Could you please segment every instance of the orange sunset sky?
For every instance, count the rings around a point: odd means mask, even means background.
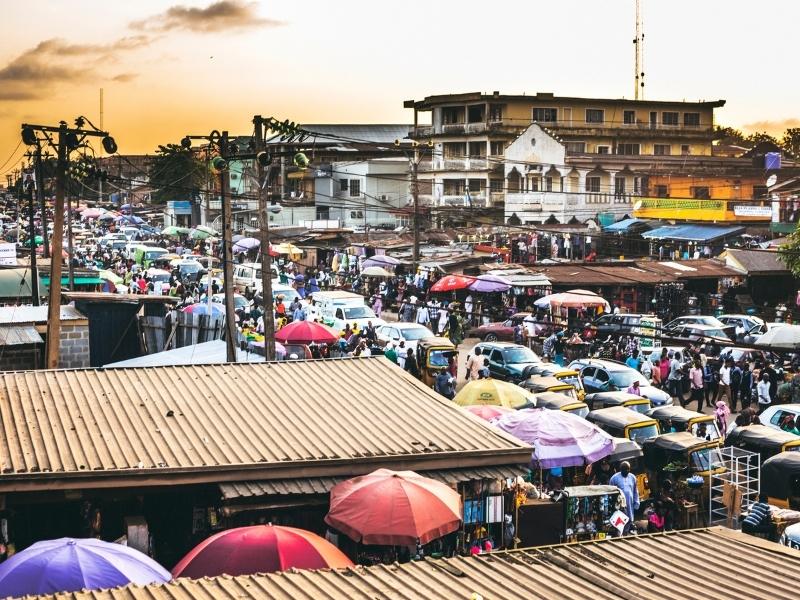
[[[24,3],[4,0],[0,52],[0,165],[18,146],[20,122],[55,123],[82,115],[99,122],[99,88],[105,88],[105,126],[116,139],[122,153],[152,152],[158,143],[177,142],[183,135],[225,128],[236,134],[250,134],[253,113],[308,123],[337,122],[409,123],[413,115],[402,107],[403,101],[437,93],[499,90],[504,93],[548,91],[565,96],[632,97],[634,0],[587,0],[475,2],[471,0],[357,0],[288,2],[123,0],[34,0]],[[787,126],[798,126],[800,87],[792,68],[800,3],[785,1],[768,3],[734,0],[643,0],[647,99],[727,99],[727,106],[718,112],[718,123],[779,134]],[[19,163],[13,159],[0,173]]]

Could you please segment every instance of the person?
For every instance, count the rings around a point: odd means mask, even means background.
[[[375,344],[377,337],[376,330],[370,319],[367,324],[363,331],[363,337],[371,344]]]
[[[483,358],[483,363],[481,367],[478,372],[478,379],[486,379],[491,377],[491,374],[489,366],[489,359],[486,355]]]
[[[759,381],[756,387],[758,406],[758,414],[761,414],[771,404],[770,389],[770,381],[768,373],[762,373]]]
[[[405,340],[401,340],[396,350],[397,354],[397,362],[400,367],[405,370],[405,365],[407,354],[407,350],[405,344]]]
[[[739,395],[741,402],[741,407],[743,411],[750,406],[752,398],[753,379],[753,375],[750,370],[750,366],[748,362],[743,362],[741,365],[741,370],[742,376],[739,387]]]
[[[620,471],[613,475],[609,480],[609,484],[619,488],[624,497],[626,502],[625,512],[629,518],[629,522],[626,525],[624,532],[629,531],[633,524],[635,516],[635,512],[639,507],[639,496],[636,476],[630,473],[630,463],[624,460],[620,466]]]
[[[417,378],[419,378],[420,374],[416,358],[414,355],[414,349],[408,348],[405,361],[404,367],[405,371]]]
[[[431,323],[430,314],[428,308],[424,303],[419,304],[416,311],[416,323],[422,325],[426,327],[430,327],[430,321]]]
[[[780,423],[780,430],[786,431],[795,435],[799,435],[800,433],[795,427],[795,419],[793,415],[789,414],[785,414]]]
[[[634,349],[626,360],[625,363],[627,366],[638,371],[642,370],[641,369],[641,360],[639,357],[639,350]]]
[[[444,306],[439,310],[439,314],[437,328],[437,332],[439,336],[443,336],[448,324],[449,320],[449,311]]]
[[[770,538],[774,536],[775,530],[775,526],[772,519],[771,508],[768,502],[767,494],[761,493],[757,502],[750,506],[747,517],[742,522],[742,532],[750,534],[765,534]]]
[[[461,316],[455,311],[451,311],[449,314],[448,325],[450,341],[457,347],[463,340],[462,325],[463,321]]]
[[[383,307],[382,303],[382,299],[380,295],[376,294],[374,302],[372,307],[375,314],[377,318],[381,318],[381,315]]]
[[[632,395],[641,396],[640,384],[638,380],[634,380],[630,386],[626,390],[627,393]]]
[[[726,434],[728,425],[728,419],[732,411],[724,401],[720,400],[716,402],[716,407],[714,413],[717,426],[723,438]]]
[[[715,397],[715,402],[722,399],[723,395],[727,398],[728,402],[731,402],[731,371],[732,359],[728,358],[724,362],[719,371],[719,384],[716,396]]]
[[[434,382],[434,388],[436,392],[451,400],[454,398],[455,392],[455,381],[454,379],[448,370],[443,370],[438,373]]]
[[[387,347],[387,348],[384,352],[384,356],[393,363],[397,365],[397,353],[395,343],[391,342]]]
[[[740,394],[740,390],[742,382],[742,370],[738,365],[731,360],[731,370],[730,374],[731,382],[730,386],[731,390],[731,394],[730,407],[731,411],[736,412],[737,402]]]
[[[668,390],[671,396],[678,399],[681,404],[683,404],[682,397],[682,381],[683,377],[682,368],[681,356],[680,352],[675,352],[674,356],[669,365],[668,386]]]
[[[652,382],[653,366],[649,358],[643,358],[640,364],[640,371],[648,382]]]
[[[663,384],[661,376],[661,362],[658,358],[653,361],[652,378],[652,385],[657,388],[661,388]]]
[[[467,360],[466,366],[467,372],[467,378],[470,380],[475,380],[479,379],[479,372],[483,365],[482,352],[480,347],[474,349],[474,354],[470,355]]]
[[[589,481],[591,485],[608,485],[611,478],[614,473],[609,460],[608,457],[602,459],[599,463],[590,464],[586,469],[586,475],[590,477]]]
[[[648,518],[648,522],[647,533],[656,533],[663,532],[665,528],[665,511],[663,507],[659,502],[650,514]]]
[[[689,372],[689,377],[691,393],[690,401],[697,401],[697,411],[702,413],[704,401],[704,376],[700,360],[696,358]]]

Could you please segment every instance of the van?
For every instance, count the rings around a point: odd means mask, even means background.
[[[374,326],[384,325],[384,321],[378,318],[370,307],[366,305],[364,296],[344,291],[321,291],[313,294],[313,300],[310,310],[311,318],[321,318],[323,322],[338,330],[344,330],[347,324],[357,324],[359,328],[363,328],[370,320]]]
[[[261,263],[247,263],[235,264],[233,271],[233,282],[235,287],[246,294],[252,291],[260,292],[262,289],[262,278]],[[277,278],[279,274],[277,266],[272,262],[271,269],[273,273],[273,278]]]
[[[136,247],[134,257],[134,262],[140,265],[144,268],[148,268],[154,260],[169,253],[165,248],[140,245]]]

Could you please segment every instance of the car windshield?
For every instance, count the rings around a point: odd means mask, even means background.
[[[452,351],[448,350],[432,350],[429,355],[429,365],[436,367],[444,367],[448,366],[448,357],[452,355]]]
[[[716,440],[720,438],[720,433],[714,420],[694,423],[691,428],[691,433],[697,437],[711,441]]]
[[[610,376],[611,383],[617,388],[622,389],[627,389],[634,381],[638,381],[641,385],[649,385],[649,382],[638,372],[632,369],[627,370],[611,371]]]
[[[376,316],[370,308],[366,306],[360,306],[356,307],[345,308],[344,312],[346,319],[355,319],[372,318],[376,318]]]
[[[180,265],[180,271],[183,273],[194,273],[200,270],[203,267],[198,263],[185,263]]]
[[[510,348],[504,351],[504,356],[506,364],[537,362],[540,360],[533,351],[525,347],[516,347],[514,348]]]
[[[557,378],[563,382],[571,385],[577,389],[581,389],[583,386],[579,376],[577,375],[571,375],[567,376],[562,376]]]
[[[149,250],[144,253],[145,257],[147,260],[151,260],[159,257],[167,253],[166,251],[160,250]]]
[[[638,443],[641,445],[647,439],[655,437],[659,434],[657,424],[650,424],[652,425],[647,425],[629,428],[629,439]]]
[[[717,447],[713,447],[709,448],[704,448],[690,453],[691,463],[694,471],[707,471],[712,470],[718,467],[724,467],[724,461],[720,449]]]
[[[582,418],[586,418],[586,417],[589,413],[589,408],[584,406],[566,411],[567,412],[574,414]]]
[[[641,404],[635,404],[629,407],[630,408],[637,412],[641,414],[644,414],[648,412],[651,408],[650,404],[648,403],[643,403]]]
[[[418,340],[433,336],[430,330],[422,326],[421,326],[417,328],[406,328],[401,330],[402,337],[406,340]]]

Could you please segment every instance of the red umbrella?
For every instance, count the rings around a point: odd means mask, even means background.
[[[429,291],[434,292],[447,292],[466,288],[473,282],[475,278],[458,275],[446,275],[433,284]]]
[[[295,321],[279,329],[275,336],[276,340],[282,343],[301,344],[320,343],[331,343],[336,342],[339,338],[339,333],[334,329],[323,324],[311,321]]]
[[[491,405],[470,405],[470,406],[461,407],[466,411],[485,420],[489,421],[494,418],[501,416],[506,413],[515,411],[514,409],[503,406]]]
[[[309,531],[283,526],[259,525],[226,530],[211,536],[192,549],[172,570],[173,577],[187,577],[194,578],[217,576],[225,574],[235,576],[286,570],[290,568],[308,569],[352,567],[353,563],[333,544]]]
[[[330,494],[330,510],[325,518],[325,522],[352,538],[365,544],[404,545],[424,544],[457,530],[460,526],[462,518],[462,508],[460,495],[445,484],[419,475],[411,471],[396,472],[388,469],[379,469],[370,474],[345,481],[334,486]]]

